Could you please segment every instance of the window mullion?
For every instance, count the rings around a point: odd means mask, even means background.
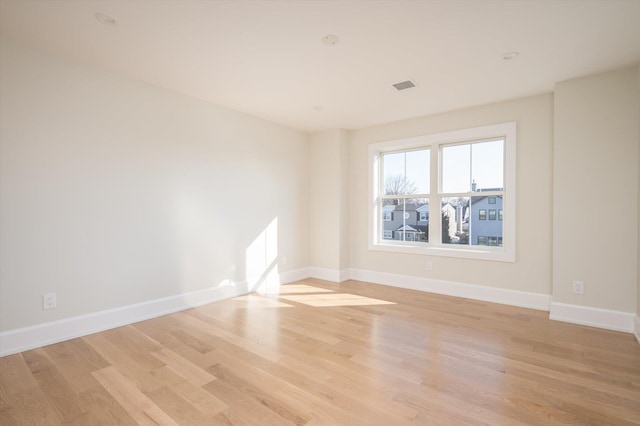
[[[430,186],[429,209],[429,225],[428,229],[429,233],[428,239],[431,244],[440,245],[441,241],[439,214],[433,217],[434,209],[438,214],[441,208],[437,207],[441,204],[439,192],[440,192],[442,171],[441,173],[441,150],[440,145],[435,144],[431,147],[430,168]]]

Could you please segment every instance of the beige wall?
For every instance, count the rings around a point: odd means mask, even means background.
[[[348,142],[346,132],[339,130],[320,132],[310,135],[309,167],[310,175],[310,202],[309,206],[310,218],[310,266],[338,271],[348,267],[349,258],[348,209],[349,188],[348,183]]]
[[[2,40],[0,64],[0,162],[0,223],[0,331],[8,330],[227,284],[246,280],[246,249],[277,219],[277,244],[281,271],[308,267],[308,135],[162,89],[24,48]],[[43,311],[41,297],[44,292],[57,292],[57,309]]]
[[[638,212],[640,200],[640,69],[636,68],[558,83],[555,94],[542,95],[351,131],[335,130],[308,135],[162,89],[2,41],[0,56],[0,332],[7,330],[247,280],[247,250],[254,250],[267,228],[277,223],[277,265],[281,272],[310,266],[338,271],[350,268],[414,276],[553,295],[553,301],[640,313],[640,278]],[[368,249],[368,145],[377,142],[506,122],[517,121],[517,250],[515,263],[484,261],[372,251]],[[44,292],[58,293],[58,309],[42,311],[41,298]],[[587,294],[578,296],[571,294],[571,280],[584,280]],[[611,226],[600,231],[592,226],[603,221]],[[433,270],[424,267],[431,260]]]
[[[636,313],[638,261],[638,172],[639,125],[638,68],[634,67],[618,71],[557,83],[555,87],[554,188],[553,301]],[[576,295],[572,293],[572,280],[585,281],[585,295]]]
[[[353,268],[451,281],[545,294],[551,294],[551,247],[552,243],[551,224],[552,177],[553,97],[549,94],[419,118],[351,132],[350,174],[351,202],[351,264]],[[368,249],[367,220],[368,202],[368,145],[377,142],[499,123],[517,120],[517,250],[515,263],[473,260],[372,251]],[[433,261],[433,271],[427,271],[425,265],[427,260]]]
[[[638,240],[637,244],[638,249],[637,270],[637,274],[636,278],[637,284],[637,298],[636,311],[638,318],[636,318],[636,324],[640,323],[640,170],[638,170],[638,193],[637,197],[638,205]],[[638,66],[637,83],[637,90],[638,104],[640,105],[640,66]],[[638,143],[640,147],[640,125],[638,131]],[[640,166],[640,148],[638,150],[638,163]],[[640,107],[638,109],[638,123],[640,123]],[[640,330],[637,329],[636,332],[637,336],[640,336]]]

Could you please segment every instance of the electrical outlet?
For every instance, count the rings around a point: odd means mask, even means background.
[[[573,281],[573,293],[576,294],[584,294],[584,282],[582,281]]]
[[[427,271],[431,271],[433,268],[433,266],[432,261],[427,261],[425,267],[425,268]]]
[[[56,297],[56,293],[46,293],[48,294],[43,294],[43,309],[52,309],[56,308],[57,302]]]

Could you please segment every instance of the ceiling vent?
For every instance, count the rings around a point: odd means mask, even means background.
[[[407,81],[404,81],[393,84],[393,86],[396,90],[400,91],[416,87],[416,85],[413,81],[409,80],[405,80]]]

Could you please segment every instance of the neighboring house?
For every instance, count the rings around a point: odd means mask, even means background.
[[[457,228],[457,219],[456,208],[448,203],[443,205],[442,210],[442,215],[447,216],[449,220],[447,233],[450,237],[450,241],[453,242],[457,241],[458,237],[456,236]]]
[[[428,212],[426,216],[418,211],[426,204],[419,204],[407,203],[405,206],[401,205],[386,205],[382,207],[383,221],[383,239],[389,239],[409,241],[417,241],[424,242],[428,241]]]
[[[471,240],[472,245],[502,246],[503,230],[503,217],[502,196],[473,196],[471,200],[470,226]]]
[[[429,204],[419,204],[407,203],[404,209],[402,205],[386,205],[382,207],[383,223],[383,239],[389,239],[411,241],[428,242],[429,208]],[[449,221],[448,234],[452,239],[456,238],[457,223],[456,216],[456,209],[449,204],[445,204],[442,208],[441,213],[449,217]]]

